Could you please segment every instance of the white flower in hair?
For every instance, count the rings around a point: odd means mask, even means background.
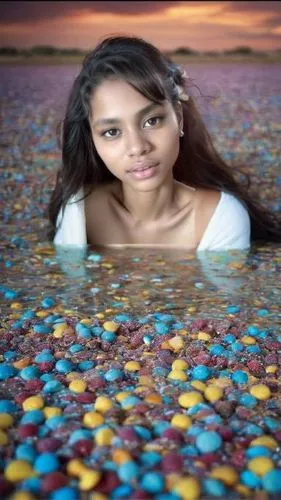
[[[189,100],[189,96],[186,93],[182,86],[176,85],[176,88],[178,93],[178,97],[180,101],[187,101]]]

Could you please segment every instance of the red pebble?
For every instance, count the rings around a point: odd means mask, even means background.
[[[217,428],[217,432],[220,434],[224,441],[231,441],[233,437],[233,434],[231,429],[227,427],[220,426]]]
[[[185,440],[184,439],[182,432],[176,429],[168,428],[162,433],[161,437],[175,442],[178,444],[183,444],[181,443]]]
[[[30,423],[26,424],[24,424],[19,426],[18,429],[18,434],[20,438],[24,439],[29,437],[36,436],[38,431],[38,426],[34,424]]]
[[[3,477],[0,477],[0,498],[4,498],[4,496],[8,494],[12,488],[12,484],[7,482]]]
[[[262,376],[265,374],[265,370],[263,365],[260,361],[253,359],[254,360],[250,360],[247,364],[247,366],[251,372],[253,374],[256,376]]]
[[[153,497],[146,492],[138,489],[139,490],[135,490],[130,496],[130,500],[152,500]]]
[[[274,437],[278,442],[279,443],[281,444],[281,430],[279,430],[274,433]]]
[[[209,355],[205,353],[202,353],[197,356],[194,357],[193,361],[193,365],[196,366],[197,364],[202,365],[200,364],[204,365],[209,366],[211,359],[210,355]]]
[[[131,427],[125,426],[123,427],[121,427],[118,431],[118,437],[124,440],[129,441],[139,441],[140,438],[139,437],[135,430]]]
[[[90,404],[94,402],[95,401],[95,397],[93,393],[89,392],[85,392],[77,395],[76,398],[77,402],[81,403],[82,404]]]
[[[230,459],[232,465],[236,467],[241,468],[245,467],[246,462],[243,449],[241,449],[233,452],[232,453]]]
[[[277,354],[273,353],[271,353],[264,357],[265,364],[270,364],[268,365],[274,364],[278,364],[278,358]]]
[[[73,448],[74,449],[78,456],[83,457],[89,456],[92,450],[93,446],[93,442],[91,440],[83,439],[82,439],[75,442]]]
[[[24,391],[22,391],[16,395],[15,396],[15,402],[20,405],[28,398],[33,395],[32,392]]]
[[[119,479],[117,474],[113,471],[109,471],[105,472],[101,480],[97,486],[95,487],[95,491],[96,491],[100,493],[109,493],[120,485],[121,483]]]
[[[52,371],[54,366],[54,363],[52,362],[43,362],[39,364],[39,368],[42,373],[48,373]]]
[[[104,388],[106,386],[106,382],[103,378],[99,377],[96,377],[88,381],[88,390],[94,392],[98,389],[100,388]]]
[[[59,472],[52,472],[45,476],[42,480],[41,485],[41,489],[44,493],[48,493],[58,489],[65,486],[68,482],[68,479],[63,473]]]
[[[215,463],[219,463],[221,459],[220,455],[216,453],[206,453],[197,458],[199,459],[199,460],[209,466]]]
[[[165,454],[162,460],[162,467],[163,471],[167,473],[180,471],[183,469],[184,465],[184,461],[183,456],[180,455],[174,452],[170,452],[170,453]]]
[[[148,412],[149,408],[149,406],[147,406],[147,405],[143,403],[140,403],[136,405],[134,409],[134,413],[135,413],[139,414],[144,415]]]
[[[35,393],[40,392],[44,385],[44,384],[41,380],[37,379],[30,379],[32,380],[28,380],[25,385],[25,390],[34,392]]]
[[[38,441],[36,445],[37,449],[40,453],[48,452],[52,452],[57,450],[62,444],[62,441],[56,438],[47,438],[49,437],[38,440]]]

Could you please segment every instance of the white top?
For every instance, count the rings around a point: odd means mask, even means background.
[[[247,210],[241,202],[232,195],[222,191],[220,200],[211,218],[198,247],[197,252],[208,250],[216,251],[233,249],[242,250],[250,247],[250,219]],[[80,189],[77,194],[71,197],[66,206],[63,217],[62,216],[62,209],[60,209],[57,219],[56,228],[62,222],[56,233],[54,240],[54,245],[74,245],[80,247],[87,246],[86,226],[84,200],[75,203],[75,201],[80,199],[83,195],[83,189]]]

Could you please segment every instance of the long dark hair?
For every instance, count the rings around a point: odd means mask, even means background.
[[[60,128],[62,152],[62,164],[57,174],[56,184],[51,196],[48,211],[51,227],[48,236],[52,241],[56,231],[56,221],[60,208],[64,209],[68,200],[82,188],[114,180],[115,176],[110,172],[96,151],[89,126],[89,100],[95,88],[105,79],[113,75],[117,78],[124,79],[148,99],[161,104],[167,98],[175,107],[179,97],[176,85],[183,87],[188,95],[191,81],[185,77],[181,67],[174,63],[158,49],[142,39],[131,36],[111,36],[103,40],[84,59],[81,70],[74,82],[68,101],[65,116]],[[251,222],[251,240],[274,241],[281,242],[281,224],[275,215],[249,196],[250,178],[236,165],[234,173],[240,173],[246,179],[246,184],[236,180],[232,171],[215,149],[211,137],[197,108],[193,97],[189,96],[188,101],[182,103],[184,126],[184,136],[180,140],[180,152],[173,169],[173,175],[176,180],[195,188],[204,188],[225,191],[237,197],[247,208]],[[90,194],[91,189],[84,193],[84,198]]]

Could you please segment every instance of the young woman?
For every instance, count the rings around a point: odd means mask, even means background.
[[[52,228],[49,235],[56,245],[157,246],[204,250],[248,249],[252,240],[281,241],[280,223],[268,212],[249,197],[248,190],[235,180],[230,169],[215,150],[208,132],[192,98],[188,93],[189,80],[181,69],[155,47],[140,38],[116,36],[106,38],[85,58],[82,68],[73,85],[62,126],[62,165],[57,175],[57,181],[49,204],[49,216]]]

